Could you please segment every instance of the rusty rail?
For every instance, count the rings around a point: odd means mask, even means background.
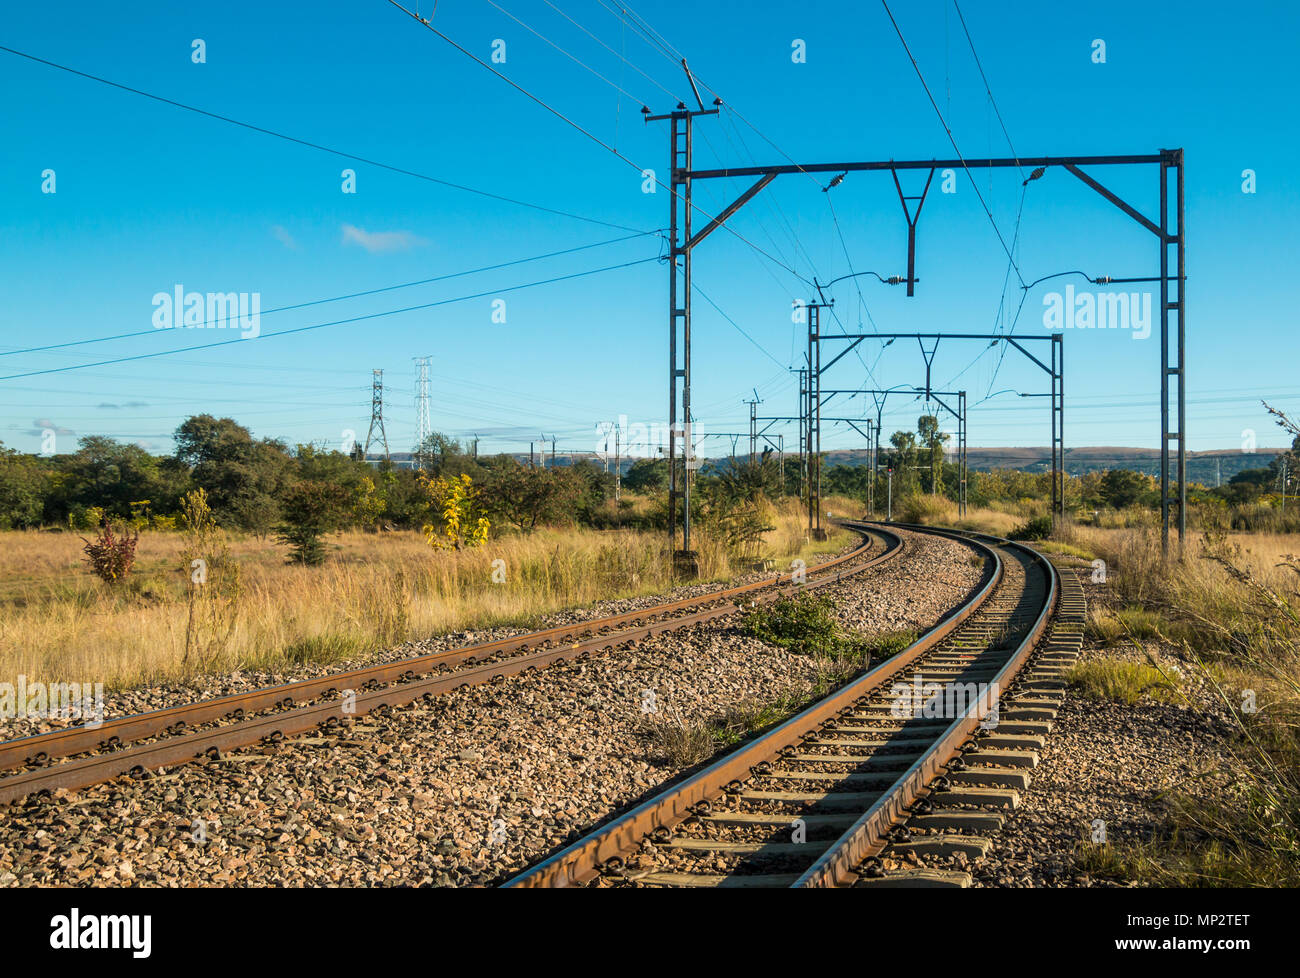
[[[164,732],[173,734],[161,740],[39,767],[0,779],[0,806],[35,793],[83,787],[125,774],[140,778],[152,770],[269,739],[276,740],[324,727],[335,727],[350,718],[435,696],[458,688],[502,680],[507,677],[733,614],[736,606],[726,600],[762,591],[761,600],[769,600],[796,589],[783,576],[606,618],[338,674],[123,719],[96,730],[77,728],[0,744],[16,757],[22,745],[69,743],[60,733],[94,738],[90,749],[120,746],[110,739],[132,734],[138,739]],[[417,679],[417,668],[469,662],[485,653],[517,650],[593,632],[609,624],[635,622],[636,626],[498,661]],[[870,544],[868,531],[854,527],[865,536],[862,546],[811,569],[821,576],[797,587],[814,590],[842,579],[842,573],[825,573],[863,554]],[[895,556],[905,548],[902,538],[888,531],[872,530],[893,544],[848,572],[855,574]],[[355,687],[359,691],[353,704],[335,699],[294,707],[291,689],[305,699],[304,689],[316,697]],[[235,723],[185,733],[175,717],[237,718]],[[713,605],[692,614],[641,624],[647,617],[704,604]],[[250,703],[284,707],[271,712],[239,719]],[[361,692],[363,686],[390,681],[388,687]]]
[[[649,834],[666,829],[686,818],[697,806],[717,797],[728,785],[751,776],[757,766],[778,756],[781,751],[812,735],[815,730],[871,690],[882,687],[950,635],[982,606],[1002,579],[1002,562],[996,551],[977,543],[990,563],[989,578],[975,594],[909,647],[844,687],[678,785],[648,801],[504,884],[513,887],[562,887],[583,883],[611,864],[616,865]]]
[[[784,573],[771,578],[613,616],[545,629],[506,638],[278,685],[110,720],[92,728],[84,725],[0,742],[0,771],[94,750],[110,749],[163,734],[177,734],[190,726],[222,720],[238,720],[248,713],[276,708],[286,708],[346,689],[360,689],[370,684],[395,682],[443,667],[474,663],[487,657],[581,637],[630,623],[639,626],[644,620],[714,603],[728,601],[751,592],[777,586],[789,577]],[[823,573],[861,555],[870,545],[867,538],[855,549],[809,569],[809,573]]]
[[[865,859],[879,854],[887,843],[886,834],[893,825],[908,816],[910,807],[929,793],[929,786],[960,753],[960,748],[972,735],[981,722],[981,715],[975,703],[963,716],[956,718],[936,741],[854,825],[795,882],[794,887],[829,887],[846,885],[856,877],[855,870]],[[1006,689],[1022,669],[1036,645],[1046,632],[1058,602],[1060,591],[1059,572],[1048,560],[1028,547],[1022,547],[1044,571],[1049,588],[1041,611],[1029,633],[992,681],[996,688]]]
[[[707,807],[726,790],[738,790],[741,782],[759,773],[786,750],[807,739],[872,692],[886,687],[896,677],[910,670],[981,609],[1003,581],[1004,569],[1000,554],[984,541],[1021,549],[1046,574],[1047,592],[1036,621],[996,676],[999,683],[1007,683],[1015,676],[1044,632],[1056,604],[1058,592],[1056,572],[1050,563],[1029,548],[987,535],[909,526],[920,532],[939,533],[964,541],[983,553],[989,561],[988,579],[975,594],[909,647],[836,692],[677,785],[638,806],[506,883],[513,887],[560,887],[583,884],[602,872],[621,869],[625,858],[649,836],[664,836],[676,824]],[[906,814],[907,807],[927,791],[927,785],[958,750],[981,719],[974,706],[939,735],[933,743],[794,884],[801,887],[843,884],[861,860],[878,852],[887,829]]]

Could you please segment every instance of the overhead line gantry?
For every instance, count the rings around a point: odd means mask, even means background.
[[[1063,168],[1158,238],[1161,343],[1161,515],[1163,552],[1168,553],[1171,510],[1176,505],[1180,549],[1186,534],[1185,337],[1186,305],[1184,150],[1165,148],[1154,154],[1045,156],[969,159],[889,160],[782,164],[692,169],[691,129],[694,116],[716,114],[718,108],[706,109],[696,93],[699,111],[680,103],[673,112],[655,116],[643,107],[646,121],[671,120],[670,349],[670,541],[676,548],[676,435],[683,436],[682,536],[684,556],[690,558],[689,472],[690,320],[690,278],[692,249],[778,177],[787,174],[890,172],[898,192],[908,225],[908,295],[914,294],[916,229],[922,206],[935,171],[1034,167],[1025,183],[1040,179],[1049,168]],[[1153,166],[1159,168],[1159,219],[1150,219],[1083,169],[1116,166]],[[693,181],[755,177],[752,184],[698,232],[691,231]],[[905,195],[899,173],[912,170],[927,171],[925,189],[918,195]],[[1053,446],[1055,460],[1063,450],[1056,442],[1064,410],[1054,368],[1047,368],[1054,375]],[[1171,443],[1176,444],[1177,496],[1170,494]],[[1054,511],[1064,504],[1058,485],[1064,476],[1053,464]],[[1170,378],[1175,381],[1176,428],[1170,428]],[[678,269],[683,275],[683,302],[678,302]],[[816,431],[805,433],[809,450],[818,440]],[[1004,340],[1048,339],[998,334]],[[815,386],[815,375],[810,356],[809,388]],[[683,235],[679,235],[678,209],[683,212]],[[679,431],[675,420],[680,416],[689,422]],[[1173,175],[1173,212],[1171,216],[1170,171]],[[678,379],[682,381],[682,408],[678,400]],[[1175,346],[1171,362],[1171,324]]]

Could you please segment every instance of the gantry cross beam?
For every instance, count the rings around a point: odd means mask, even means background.
[[[1010,336],[1002,334],[968,333],[846,333],[822,334],[819,329],[819,313],[809,306],[809,362],[814,365],[809,371],[809,395],[808,404],[810,423],[816,429],[821,405],[837,394],[871,393],[876,402],[878,427],[885,400],[890,394],[906,392],[898,388],[882,391],[856,390],[822,390],[821,376],[862,342],[878,340],[886,341],[886,345],[898,339],[916,339],[926,363],[925,386],[908,391],[936,402],[958,418],[964,454],[966,419],[965,392],[935,391],[931,385],[931,365],[941,341],[971,340],[993,344],[1005,341],[1050,376],[1049,392],[1022,394],[1026,397],[1051,397],[1051,504],[1054,521],[1065,513],[1063,358],[1063,335],[1058,333],[1042,336]],[[821,344],[848,340],[848,345],[823,366],[821,362]],[[1046,362],[1033,354],[1025,344],[1045,343],[1050,345],[1050,354]],[[960,511],[965,512],[965,464],[963,458],[959,505]],[[944,396],[960,396],[957,409],[942,400]],[[810,501],[810,518],[815,508]]]
[[[693,111],[680,102],[673,112],[656,116],[643,109],[646,121],[671,120],[670,321],[670,457],[673,461],[670,495],[670,535],[676,545],[676,418],[685,418],[683,461],[689,463],[690,333],[690,282],[692,250],[779,176],[791,174],[890,172],[899,191],[908,226],[908,295],[913,294],[916,226],[924,196],[907,198],[898,179],[899,171],[929,170],[926,187],[936,170],[1034,168],[1026,183],[1040,178],[1051,168],[1063,168],[1158,238],[1161,336],[1161,510],[1163,547],[1167,554],[1171,508],[1176,504],[1180,548],[1186,533],[1185,339],[1186,305],[1184,150],[1161,150],[1156,154],[1048,156],[972,159],[887,160],[781,164],[694,170],[691,155],[691,129],[694,116],[716,113],[717,109]],[[1144,215],[1083,169],[1116,166],[1154,166],[1159,168],[1159,219]],[[698,232],[692,235],[693,181],[753,177],[756,181]],[[683,549],[690,550],[689,495],[689,467],[684,463],[682,496],[687,500],[682,521]],[[1177,497],[1170,494],[1171,442],[1176,444]],[[1170,378],[1175,382],[1177,429],[1170,428]],[[1174,223],[1170,222],[1170,170],[1174,177]],[[1177,350],[1171,363],[1170,336],[1171,316]],[[678,305],[678,272],[684,279],[683,303]],[[681,411],[678,399],[678,379],[682,381]],[[813,433],[805,434],[809,445],[815,441]]]

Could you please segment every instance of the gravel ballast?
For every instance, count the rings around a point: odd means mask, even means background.
[[[0,885],[323,885],[489,885],[499,882],[680,774],[647,733],[648,720],[702,723],[742,700],[765,702],[806,695],[817,674],[815,661],[738,634],[733,616],[577,662],[453,692],[426,703],[359,718],[337,734],[297,738],[171,769],[141,781],[123,780],[12,805],[0,826]],[[843,624],[871,632],[926,628],[963,600],[979,582],[981,571],[964,544],[908,532],[909,550],[893,561],[822,590],[836,601]],[[439,640],[463,645],[464,635]]]
[[[1026,791],[1021,792],[1021,808],[1009,813],[1001,830],[991,836],[994,845],[984,858],[969,866],[976,887],[1044,887],[1137,886],[1135,882],[1095,876],[1084,870],[1080,858],[1097,838],[1119,848],[1152,839],[1168,821],[1170,796],[1207,797],[1230,789],[1232,763],[1228,742],[1229,731],[1222,705],[1188,664],[1150,642],[1140,650],[1131,646],[1104,648],[1085,641],[1080,663],[1095,659],[1123,659],[1139,663],[1154,663],[1176,680],[1190,702],[1167,703],[1145,700],[1134,705],[1082,697],[1069,688]],[[1087,583],[1086,571],[1084,579],[1090,605],[1098,595],[1098,586]]]

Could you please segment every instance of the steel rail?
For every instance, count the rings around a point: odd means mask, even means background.
[[[871,692],[886,686],[894,677],[909,670],[983,608],[1003,580],[1004,568],[999,553],[979,539],[982,535],[937,530],[931,527],[908,527],[965,541],[983,553],[989,564],[989,578],[978,591],[905,650],[746,745],[645,802],[505,883],[509,887],[562,887],[582,884],[607,868],[620,866],[626,854],[635,850],[646,837],[671,828],[724,791],[757,773],[756,769],[779,756],[782,751],[816,734],[816,730]],[[845,522],[858,529],[867,524]]]
[[[39,767],[0,779],[0,805],[12,803],[35,793],[89,786],[124,774],[139,778],[156,769],[269,739],[275,741],[324,726],[332,729],[353,718],[468,686],[484,684],[567,660],[585,658],[594,652],[734,614],[736,607],[723,604],[686,615],[494,662],[416,680],[409,670],[398,676],[399,681],[382,689],[361,693],[350,703],[335,699],[253,716],[228,725],[175,734],[167,739]],[[871,532],[893,539],[893,545],[848,571],[853,575],[897,556],[906,546],[902,538],[886,530],[851,527],[868,538]],[[843,580],[843,572],[827,574],[801,585],[778,585],[759,597],[763,602],[798,589],[817,589]],[[818,572],[837,566],[861,554],[869,539],[861,547],[817,566]],[[752,584],[709,595],[715,602],[722,593],[733,596],[759,590]],[[340,688],[337,677],[321,677],[333,693]],[[631,615],[644,617],[656,609],[645,609]],[[770,586],[776,582],[766,581],[758,584]]]
[[[94,750],[110,749],[164,734],[176,734],[191,726],[222,720],[237,720],[254,711],[290,707],[342,689],[359,689],[377,683],[394,682],[445,667],[475,663],[487,657],[581,637],[689,609],[727,601],[763,588],[777,587],[791,576],[783,573],[771,578],[620,614],[378,664],[109,720],[95,726],[82,725],[0,742],[0,772]],[[866,534],[862,543],[851,551],[808,569],[808,573],[820,574],[862,555],[871,545]]]
[[[878,855],[888,844],[886,834],[893,825],[906,818],[915,803],[930,793],[929,786],[960,753],[960,748],[972,735],[983,719],[979,702],[974,702],[940,736],[824,854],[795,881],[794,887],[823,887],[847,885],[857,878],[856,869],[865,859]],[[1046,633],[1060,597],[1060,574],[1047,558],[1027,546],[999,540],[1000,545],[1014,547],[1031,556],[1031,560],[1044,572],[1048,587],[1041,611],[1030,630],[990,682],[993,689],[1006,690],[1028,660],[1034,648]]]

